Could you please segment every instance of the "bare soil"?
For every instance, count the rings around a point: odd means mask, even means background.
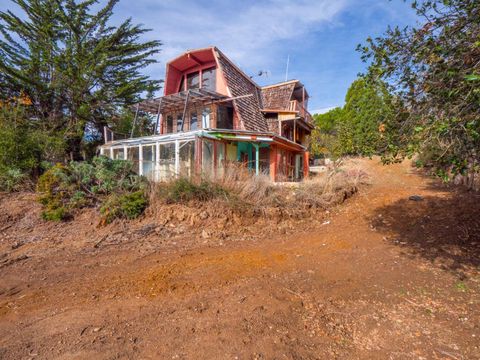
[[[231,219],[212,210],[201,210],[193,216],[184,208],[168,208],[162,216],[150,214],[137,221],[115,223],[105,227],[97,227],[99,219],[95,209],[83,211],[68,223],[49,223],[39,220],[40,208],[31,194],[0,195],[0,359],[433,359],[480,359],[480,194],[444,187],[414,171],[409,162],[383,167],[377,160],[353,160],[371,175],[371,184],[341,205],[329,211],[316,212],[306,219],[262,216],[256,224],[251,217]],[[409,200],[410,195],[421,195],[422,201]]]

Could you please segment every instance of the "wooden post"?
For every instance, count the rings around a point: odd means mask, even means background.
[[[259,147],[260,145],[256,143],[251,144],[255,147],[255,162],[256,160],[255,167],[255,172],[258,177],[259,173]]]
[[[160,171],[160,146],[158,142],[156,142],[155,147],[155,160],[154,167],[155,175],[154,177],[156,181],[159,181],[160,179],[159,173]]]
[[[274,146],[270,145],[270,152],[269,156],[270,166],[270,177],[271,181],[275,182],[276,181],[277,161],[276,163],[277,158],[276,153],[276,146]]]
[[[294,119],[294,128],[293,137],[293,141],[296,142],[296,119]]]
[[[139,110],[139,103],[137,103],[137,104],[134,120],[132,126],[130,137],[131,138],[133,138],[134,129],[136,125],[136,122]]]
[[[180,171],[180,165],[179,152],[180,152],[179,139],[175,140],[175,173],[178,178]]]
[[[304,168],[303,166],[304,174],[304,179],[308,177],[309,173],[309,153],[307,150],[304,154]]]
[[[138,162],[139,170],[139,175],[143,175],[143,145],[141,144],[140,143],[138,148],[139,150],[139,164]]]

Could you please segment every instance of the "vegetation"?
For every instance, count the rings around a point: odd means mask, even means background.
[[[8,10],[0,12],[0,69],[2,84],[0,91],[0,100],[7,101],[21,96],[28,100],[24,110],[22,126],[40,132],[42,137],[53,138],[64,145],[63,153],[72,161],[88,157],[97,140],[101,140],[103,125],[114,126],[118,121],[124,129],[123,119],[129,114],[126,108],[138,101],[143,92],[151,93],[159,87],[159,81],[150,80],[140,72],[144,67],[155,62],[152,56],[159,52],[160,41],[141,42],[138,38],[148,30],[127,20],[114,27],[110,22],[114,7],[119,0],[111,0],[98,11],[91,9],[98,1],[42,0],[13,0],[23,13],[15,14]],[[28,150],[29,137],[16,148],[20,153],[28,152],[27,159],[21,159],[12,166],[22,171],[22,160],[32,163],[30,157],[35,157],[37,163],[48,157],[41,151],[37,152]],[[0,166],[6,166],[2,157]]]
[[[421,27],[389,28],[384,35],[375,39],[369,38],[366,43],[358,48],[364,60],[370,62],[368,73],[369,79],[381,79],[389,83],[398,99],[408,111],[396,111],[390,125],[385,128],[387,144],[383,152],[386,162],[396,161],[419,153],[419,165],[433,166],[437,174],[447,179],[458,174],[467,176],[467,184],[471,187],[480,170],[479,158],[480,140],[480,8],[477,0],[452,0],[438,1],[424,0],[411,2],[413,9],[424,22]]]
[[[228,195],[228,191],[219,184],[215,182],[203,179],[198,182],[192,179],[184,178],[180,178],[163,184],[159,185],[158,193],[162,199],[163,199],[168,203],[175,203],[195,201],[207,201],[219,197],[225,197]]]
[[[148,203],[146,195],[147,185],[146,179],[137,175],[133,171],[133,164],[127,161],[119,160],[112,160],[105,157],[96,157],[90,162],[71,162],[67,165],[57,164],[44,173],[39,179],[37,189],[39,202],[44,206],[42,217],[47,220],[63,220],[71,216],[75,209],[100,205],[105,222],[109,222],[116,218],[134,218],[142,214]]]
[[[389,122],[393,114],[395,106],[393,101],[393,97],[389,92],[385,83],[380,81],[373,81],[364,77],[360,77],[353,82],[347,92],[345,100],[345,106],[341,108],[337,107],[324,114],[313,115],[317,126],[312,135],[312,151],[314,155],[326,155],[336,157],[347,155],[355,155],[370,156],[379,152],[383,143],[383,131],[385,124]]]

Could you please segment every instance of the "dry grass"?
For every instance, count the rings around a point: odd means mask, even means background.
[[[160,201],[164,203],[190,204],[197,207],[205,203],[214,201],[221,206],[225,206],[231,209],[243,210],[247,207],[262,211],[268,208],[280,208],[292,210],[297,209],[320,208],[325,209],[336,204],[340,203],[358,191],[360,185],[367,183],[368,177],[365,171],[350,165],[342,167],[334,166],[325,173],[308,179],[301,183],[279,184],[274,184],[266,174],[255,176],[246,168],[238,164],[232,164],[224,169],[223,176],[196,178],[191,179],[181,178],[164,183],[156,184],[152,187],[151,204]]]

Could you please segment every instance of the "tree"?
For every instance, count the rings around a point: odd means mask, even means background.
[[[382,79],[388,82],[407,111],[397,113],[391,127],[385,130],[391,135],[384,153],[386,161],[394,161],[419,153],[420,164],[430,165],[436,169],[437,174],[446,179],[457,174],[469,175],[469,186],[473,185],[473,180],[480,170],[479,159],[480,135],[480,3],[476,0],[449,0],[439,1],[425,0],[412,2],[412,7],[423,22],[422,26],[403,28],[389,28],[383,36],[374,39],[368,38],[366,44],[358,47],[364,61],[370,62],[368,77],[372,79]]]
[[[311,145],[310,150],[313,155],[320,156],[336,156],[338,148],[337,135],[337,128],[343,116],[343,110],[341,107],[337,107],[323,114],[314,114],[313,117],[315,125],[311,135]]]
[[[392,116],[393,108],[393,99],[387,88],[386,84],[380,81],[372,81],[366,78],[360,77],[352,83],[346,94],[345,103],[340,120],[337,126],[337,130],[339,153],[344,154],[370,156],[377,153],[382,145],[382,129]]]
[[[133,25],[131,19],[126,20],[118,26],[108,24],[117,0],[111,0],[95,14],[90,10],[97,0],[13,0],[25,12],[21,17],[8,10],[0,12],[0,69],[4,88],[0,93],[5,98],[23,93],[31,100],[30,119],[47,133],[61,133],[67,145],[67,151],[72,159],[80,158],[82,142],[85,138],[86,129],[95,129],[102,135],[102,128],[114,119],[118,119],[122,109],[138,101],[143,92],[151,92],[159,88],[159,81],[154,81],[141,74],[141,69],[157,61],[151,57],[158,53],[161,43],[157,41],[140,42],[140,36],[148,30],[138,25]]]

